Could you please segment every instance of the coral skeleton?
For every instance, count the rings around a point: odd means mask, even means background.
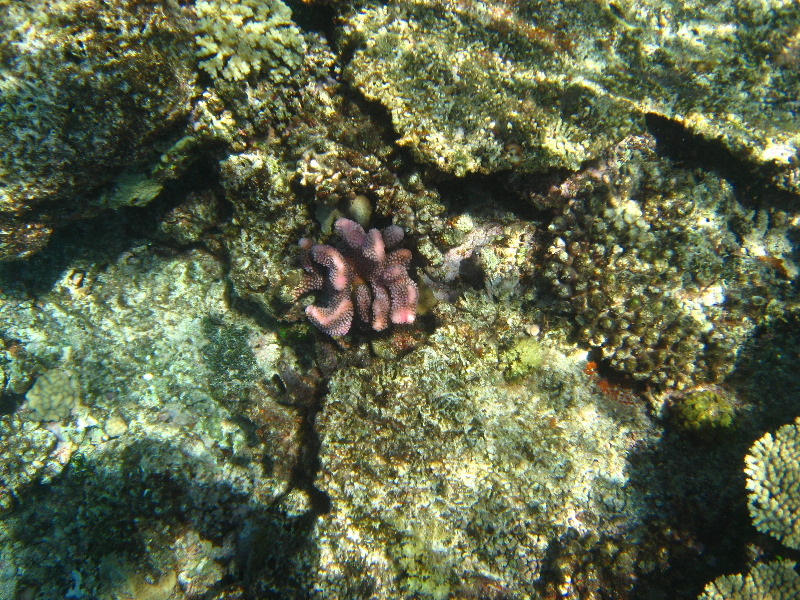
[[[418,294],[417,284],[407,274],[412,255],[409,249],[397,248],[405,234],[399,226],[392,225],[381,230],[373,229],[366,231],[356,222],[342,218],[335,221],[334,228],[344,243],[341,248],[315,243],[305,237],[299,241],[302,265],[307,275],[296,295],[314,291],[322,291],[327,302],[323,305],[312,304],[306,308],[306,314],[313,324],[329,336],[341,336],[349,333],[354,317],[376,331],[383,331],[391,324],[409,324],[415,322]]]

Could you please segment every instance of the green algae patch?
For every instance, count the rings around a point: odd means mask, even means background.
[[[735,399],[733,395],[714,389],[705,389],[688,393],[673,405],[671,409],[671,415],[675,423],[682,429],[693,432],[710,432],[730,429],[735,423]]]
[[[519,340],[511,347],[500,354],[500,362],[503,367],[506,378],[512,380],[522,378],[539,369],[543,366],[546,360],[546,350],[539,340],[531,337]]]

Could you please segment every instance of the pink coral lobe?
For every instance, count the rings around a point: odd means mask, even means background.
[[[383,286],[377,285],[373,285],[373,291],[374,297],[372,305],[372,326],[375,331],[382,331],[388,327],[389,317],[391,308],[389,295],[387,291]]]
[[[313,260],[329,269],[329,280],[334,289],[338,291],[342,291],[346,289],[349,283],[347,263],[342,255],[332,247],[324,245],[316,245],[311,248],[311,256]]]
[[[409,279],[408,281],[393,285],[389,289],[392,302],[391,319],[394,324],[409,324],[415,321],[418,298],[418,290],[416,284]]]
[[[372,229],[367,233],[366,241],[363,247],[364,256],[371,261],[377,262],[379,263],[385,261],[385,247],[383,239],[380,233],[377,229]]]
[[[334,228],[336,231],[349,247],[355,250],[360,250],[363,246],[367,238],[367,235],[362,226],[356,222],[347,219],[341,218],[334,223]]]
[[[329,307],[321,307],[314,305],[306,307],[306,313],[309,318],[319,329],[332,336],[341,336],[348,333],[352,323],[353,315],[353,306],[352,301],[348,298],[342,298],[338,303],[334,303]]]
[[[404,239],[404,232],[398,225],[390,225],[381,232],[385,247],[388,248],[392,248],[398,245]]]

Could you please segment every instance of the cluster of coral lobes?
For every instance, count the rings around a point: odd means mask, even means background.
[[[412,324],[415,319],[419,294],[417,284],[409,278],[408,270],[412,256],[410,250],[403,248],[391,250],[402,241],[405,232],[396,225],[391,225],[380,231],[374,228],[366,232],[357,222],[341,217],[333,226],[345,244],[341,250],[329,245],[315,244],[307,238],[302,238],[299,243],[302,265],[307,277],[297,292],[323,291],[327,302],[327,306],[309,305],[305,311],[310,321],[323,332],[333,336],[348,334],[355,314],[360,322],[369,326],[375,331],[383,331],[391,324]]]
[[[0,564],[0,599],[302,600],[719,600],[800,598],[797,566],[800,404],[798,275],[800,271],[800,10],[785,0],[666,1],[342,0],[79,0],[0,0]]]

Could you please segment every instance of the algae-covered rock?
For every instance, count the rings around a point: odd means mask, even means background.
[[[728,429],[733,425],[735,416],[735,397],[728,392],[718,389],[709,388],[691,391],[675,401],[671,411],[672,416],[678,426],[688,431],[703,432]]]
[[[319,552],[326,557],[326,566],[314,568],[319,597],[352,598],[363,585],[374,585],[374,598],[458,598],[484,583],[513,597],[530,597],[548,556],[559,545],[555,540],[570,528],[589,537],[615,534],[607,527],[624,507],[627,544],[639,535],[644,507],[627,482],[628,435],[647,440],[650,426],[638,411],[615,413],[602,407],[604,402],[583,372],[583,357],[566,355],[549,339],[547,359],[528,379],[508,382],[498,364],[498,349],[493,340],[513,313],[492,316],[492,305],[469,294],[454,307],[438,306],[443,324],[422,346],[393,361],[376,361],[366,368],[350,367],[333,374],[324,410],[318,416],[321,445],[320,486],[330,495],[334,510],[317,524]],[[631,568],[618,570],[619,581],[633,582]],[[354,573],[346,581],[335,576],[339,572]]]
[[[107,207],[148,202],[161,189],[156,171],[161,150],[153,145],[159,141],[167,146],[175,141],[173,128],[188,114],[196,70],[190,24],[178,4],[170,1],[146,3],[133,0],[64,2],[56,0],[17,2],[2,0],[0,8],[4,16],[0,31],[0,136],[4,141],[0,161],[0,260],[28,256],[42,247],[57,224]],[[124,166],[129,169],[128,174],[113,182]],[[105,184],[106,188],[99,199],[92,194]]]
[[[24,366],[40,373],[24,404],[12,414],[0,413],[0,512],[4,513],[0,536],[3,558],[11,566],[0,570],[0,589],[35,584],[43,598],[64,597],[67,582],[79,580],[85,597],[166,597],[176,582],[174,573],[191,573],[191,589],[203,595],[229,572],[236,538],[288,489],[303,445],[301,412],[277,398],[293,392],[292,358],[274,334],[229,307],[221,263],[199,249],[169,254],[146,245],[123,249],[120,232],[110,232],[94,261],[79,235],[69,244],[50,248],[28,264],[25,278],[13,264],[0,265],[0,331],[21,348],[8,344],[0,362],[11,375]],[[69,264],[53,272],[46,269],[47,258],[68,256]],[[41,365],[70,365],[71,379],[62,366],[45,370],[32,366],[27,352]],[[287,382],[282,391],[270,383],[278,372]],[[31,493],[41,484],[51,484],[50,494]],[[111,569],[110,554],[119,553],[119,565]],[[13,552],[9,552],[9,536],[14,535]],[[54,279],[45,290],[41,280]],[[74,401],[80,386],[80,404]]]
[[[776,184],[800,192],[796,151],[800,148],[795,101],[800,93],[800,79],[797,74],[800,16],[792,2],[729,0],[712,4],[625,0],[611,4],[563,0],[502,4],[473,0],[452,4],[437,0],[410,0],[357,11],[346,18],[344,43],[354,50],[348,74],[364,95],[385,105],[400,136],[398,143],[410,147],[417,157],[449,173],[494,172],[505,169],[540,170],[549,167],[575,168],[627,134],[644,131],[644,116],[654,114],[674,120],[707,139],[718,141],[732,152],[773,176]]]

